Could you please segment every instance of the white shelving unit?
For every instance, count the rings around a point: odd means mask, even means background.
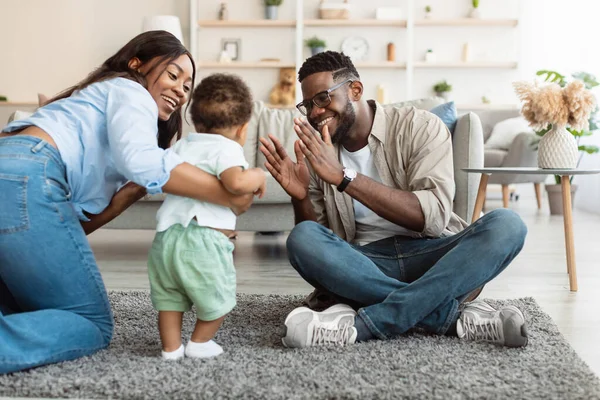
[[[196,63],[197,68],[212,68],[235,69],[243,69],[266,68],[295,68],[295,64],[291,63],[287,63],[275,61],[245,62],[234,62],[226,63],[206,61],[200,61]]]
[[[249,69],[294,67],[298,70],[304,60],[304,29],[317,27],[325,29],[350,28],[402,29],[405,33],[406,62],[377,61],[359,62],[354,63],[358,70],[367,69],[371,70],[375,69],[404,71],[405,83],[399,85],[405,89],[405,99],[413,99],[413,79],[415,69],[447,69],[451,70],[464,69],[517,69],[518,61],[483,61],[461,62],[456,61],[428,63],[415,59],[414,49],[415,41],[422,29],[429,27],[486,28],[512,28],[518,25],[518,19],[475,19],[471,18],[421,19],[415,18],[415,0],[405,0],[407,19],[392,20],[360,19],[337,20],[315,19],[304,19],[304,0],[296,0],[296,19],[267,20],[263,19],[235,20],[217,20],[203,19],[198,13],[198,0],[190,0],[190,49],[198,68],[217,69]],[[198,59],[198,36],[201,31],[212,29],[229,29],[232,28],[264,29],[275,28],[289,28],[295,30],[294,63],[288,61],[266,62],[242,62],[222,63]],[[299,83],[295,94],[299,102],[301,96]],[[478,109],[486,109],[485,104],[480,104]],[[469,105],[469,109],[476,109],[477,105]]]
[[[512,69],[517,68],[518,64],[515,62],[415,62],[414,65],[415,68],[483,68],[506,69]]]
[[[416,26],[449,26],[464,27],[473,26],[486,27],[495,26],[499,27],[503,26],[508,27],[514,27],[518,25],[518,19],[482,19],[470,18],[448,19],[437,19],[433,18],[431,19],[424,19],[416,20],[414,24]]]

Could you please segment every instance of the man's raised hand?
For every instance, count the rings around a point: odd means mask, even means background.
[[[265,138],[260,138],[261,144],[260,149],[266,158],[265,167],[289,195],[296,200],[302,200],[307,197],[310,177],[303,153],[301,150],[299,141],[294,142],[294,149],[297,159],[296,163],[293,162],[277,138],[272,135],[269,135],[271,142]]]

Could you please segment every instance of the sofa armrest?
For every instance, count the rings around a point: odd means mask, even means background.
[[[502,164],[503,167],[537,167],[537,147],[535,143],[537,136],[531,133],[524,132],[517,135],[511,144],[507,154]]]
[[[454,212],[466,221],[470,221],[474,207],[481,174],[466,173],[461,169],[466,168],[482,168],[484,165],[484,147],[482,126],[479,118],[474,112],[470,112],[459,117],[457,123],[453,136],[453,151],[454,173],[456,188],[454,203]]]

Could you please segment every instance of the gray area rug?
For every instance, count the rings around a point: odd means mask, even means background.
[[[495,398],[526,399],[583,399],[600,398],[600,381],[568,344],[548,315],[530,298],[502,302],[490,301],[493,305],[514,304],[521,308],[530,322],[530,345],[524,349],[507,349],[483,343],[464,342],[455,338],[434,336],[415,333],[388,341],[373,341],[343,348],[286,349],[280,344],[281,325],[286,314],[301,303],[301,296],[259,295],[238,295],[238,306],[227,318],[215,340],[225,348],[225,354],[215,359],[166,362],[159,358],[160,346],[156,323],[156,313],[151,307],[148,292],[111,292],[110,296],[115,314],[116,328],[111,347],[92,356],[0,377],[0,396],[150,399],[175,398],[252,398],[259,399],[332,398],[489,399]],[[187,312],[184,329],[186,339],[194,325],[193,315]]]

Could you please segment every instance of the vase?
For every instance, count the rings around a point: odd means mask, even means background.
[[[324,47],[311,47],[311,55],[313,56],[324,51]]]
[[[271,20],[276,20],[278,17],[278,6],[266,6],[265,11],[265,15],[266,19]]]
[[[469,18],[480,18],[480,13],[478,8],[472,8],[469,13]]]
[[[563,209],[562,188],[561,184],[546,184],[545,187],[548,197],[548,202],[551,215],[563,215]],[[570,185],[571,197],[571,207],[574,207],[575,200],[575,196],[577,189],[577,185],[575,184]]]
[[[545,134],[539,142],[538,155],[538,167],[548,169],[564,168],[569,169],[576,168],[578,159],[578,146],[576,141],[572,134],[566,130],[565,126],[553,126],[553,128]]]

